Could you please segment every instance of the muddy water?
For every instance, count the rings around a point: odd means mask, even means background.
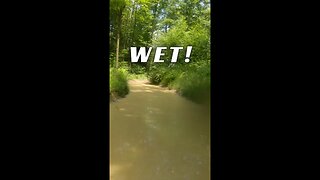
[[[128,96],[110,104],[110,180],[210,180],[210,117],[208,109],[194,103],[176,94],[172,91],[156,86],[150,85],[145,81],[135,80],[129,82],[130,88],[130,92]]]

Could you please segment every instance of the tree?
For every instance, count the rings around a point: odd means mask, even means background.
[[[110,13],[111,13],[110,17],[115,17],[114,27],[116,32],[116,63],[115,67],[118,68],[119,60],[120,41],[120,39],[121,29],[123,13],[125,9],[128,2],[126,1],[128,0],[111,0],[110,3]]]

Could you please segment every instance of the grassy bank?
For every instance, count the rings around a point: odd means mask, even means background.
[[[111,68],[110,71],[110,99],[113,100],[116,98],[123,97],[129,93],[129,89],[127,80],[127,76],[126,72],[124,72],[120,69]]]
[[[181,95],[193,101],[198,103],[205,104],[209,103],[210,99],[210,62],[205,63],[201,62],[202,63],[195,63],[188,65],[174,65],[170,67],[162,66],[158,66],[153,68],[148,74],[148,78],[151,83],[174,89]]]

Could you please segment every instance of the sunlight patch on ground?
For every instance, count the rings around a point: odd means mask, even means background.
[[[131,114],[126,114],[123,116],[129,117],[133,117],[133,115]]]
[[[110,164],[110,180],[119,180],[121,179],[117,179],[117,176],[122,174],[120,173],[126,170],[126,169],[131,167],[132,165],[132,163],[127,163],[129,164],[120,165],[116,165]]]
[[[154,91],[148,90],[132,90],[129,92],[148,92],[152,93]]]
[[[128,83],[132,89],[131,88],[130,92],[155,92],[153,91],[168,93],[173,93],[177,92],[175,90],[171,90],[167,88],[156,86],[158,85],[154,85],[150,84],[148,80],[129,80]]]

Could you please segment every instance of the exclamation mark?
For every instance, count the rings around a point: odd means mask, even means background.
[[[191,49],[192,51],[192,46],[187,46],[186,55],[185,63],[186,61],[188,63],[190,61],[189,57],[190,59]]]

